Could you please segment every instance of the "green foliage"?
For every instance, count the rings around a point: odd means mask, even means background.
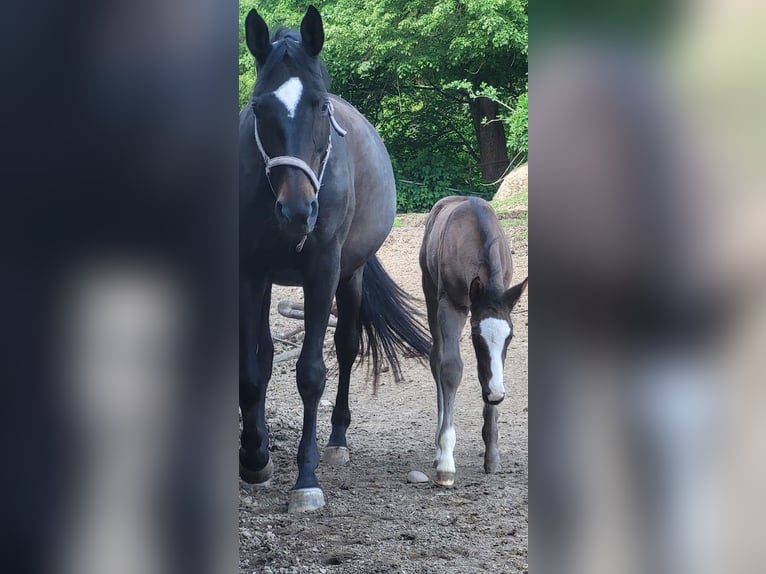
[[[402,162],[396,158],[392,158],[394,173],[399,175],[397,179],[397,212],[427,212],[440,198],[450,195],[467,193],[486,194],[488,188],[466,189],[456,189],[451,186],[456,178],[454,166],[450,166],[445,157],[435,157],[428,161],[418,157]]]
[[[398,206],[401,211],[426,211],[441,197],[459,192],[484,194],[487,188],[482,186],[478,166],[478,145],[468,106],[471,97],[477,93],[491,95],[507,113],[502,118],[508,131],[508,146],[511,157],[519,152],[526,153],[526,123],[527,25],[527,0],[337,0],[315,2],[323,17],[326,40],[323,56],[333,82],[332,91],[354,104],[376,127],[383,137],[393,162],[398,187]],[[255,6],[272,29],[278,25],[298,26],[307,6],[306,0],[240,0],[240,105],[244,105],[250,96],[255,79],[253,60],[245,45],[243,27],[246,14]]]
[[[520,163],[527,160],[528,152],[528,89],[518,99],[515,105],[505,119],[508,147],[510,156],[518,158],[516,163]]]

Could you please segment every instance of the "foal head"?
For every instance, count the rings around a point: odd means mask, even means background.
[[[510,314],[527,286],[527,279],[505,291],[485,286],[480,278],[476,277],[471,283],[469,293],[471,308],[471,323],[472,341],[477,359],[478,373],[484,401],[489,404],[498,404],[504,399],[505,391],[503,380],[503,366],[507,349],[513,334],[513,329]]]
[[[261,153],[266,158],[284,159],[272,167],[267,165],[267,174],[275,199],[275,214],[284,233],[292,237],[304,237],[313,231],[319,210],[319,188],[323,163],[328,158],[331,125],[328,119],[331,104],[328,98],[328,78],[319,56],[324,42],[324,33],[321,15],[310,5],[301,23],[300,33],[280,28],[270,39],[268,27],[256,10],[251,10],[246,19],[246,37],[248,48],[256,60],[257,78],[251,101],[255,117],[255,127]]]

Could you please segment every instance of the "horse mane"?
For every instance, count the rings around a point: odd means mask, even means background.
[[[315,80],[315,88],[324,91],[330,91],[330,79],[323,61],[321,55],[315,60],[302,48],[300,31],[285,26],[281,26],[276,28],[272,35],[272,51],[262,69],[258,70],[258,76],[256,84],[261,77],[266,77],[274,66],[283,61],[286,56],[297,63],[300,67],[308,72],[309,76]]]
[[[482,243],[481,261],[485,264],[488,270],[488,287],[492,284],[495,277],[502,274],[502,269],[500,265],[499,257],[491,257],[492,248],[497,244],[499,237],[492,233],[491,220],[485,203],[474,197],[470,197],[469,202],[475,214],[477,221]]]

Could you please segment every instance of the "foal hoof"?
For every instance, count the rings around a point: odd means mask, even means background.
[[[486,474],[492,474],[501,472],[502,466],[499,461],[497,462],[487,463],[485,462],[484,466],[484,470]]]
[[[268,481],[269,481],[273,474],[274,470],[274,466],[270,457],[269,460],[263,468],[257,471],[253,471],[245,467],[240,462],[239,473],[241,480],[249,484],[262,485]]]
[[[349,463],[349,450],[347,447],[339,446],[326,446],[324,453],[324,461],[331,465],[341,466]]]
[[[449,486],[453,486],[455,478],[455,472],[441,471],[436,471],[436,477],[434,481],[437,485],[449,487]]]
[[[324,507],[325,503],[323,492],[320,488],[310,488],[291,490],[289,494],[288,512],[292,513],[316,511]]]

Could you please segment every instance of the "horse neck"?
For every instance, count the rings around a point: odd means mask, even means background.
[[[501,292],[505,289],[505,281],[502,256],[500,251],[501,247],[500,240],[494,242],[483,250],[481,266],[486,276],[484,278],[486,287],[491,290],[495,290]]]

